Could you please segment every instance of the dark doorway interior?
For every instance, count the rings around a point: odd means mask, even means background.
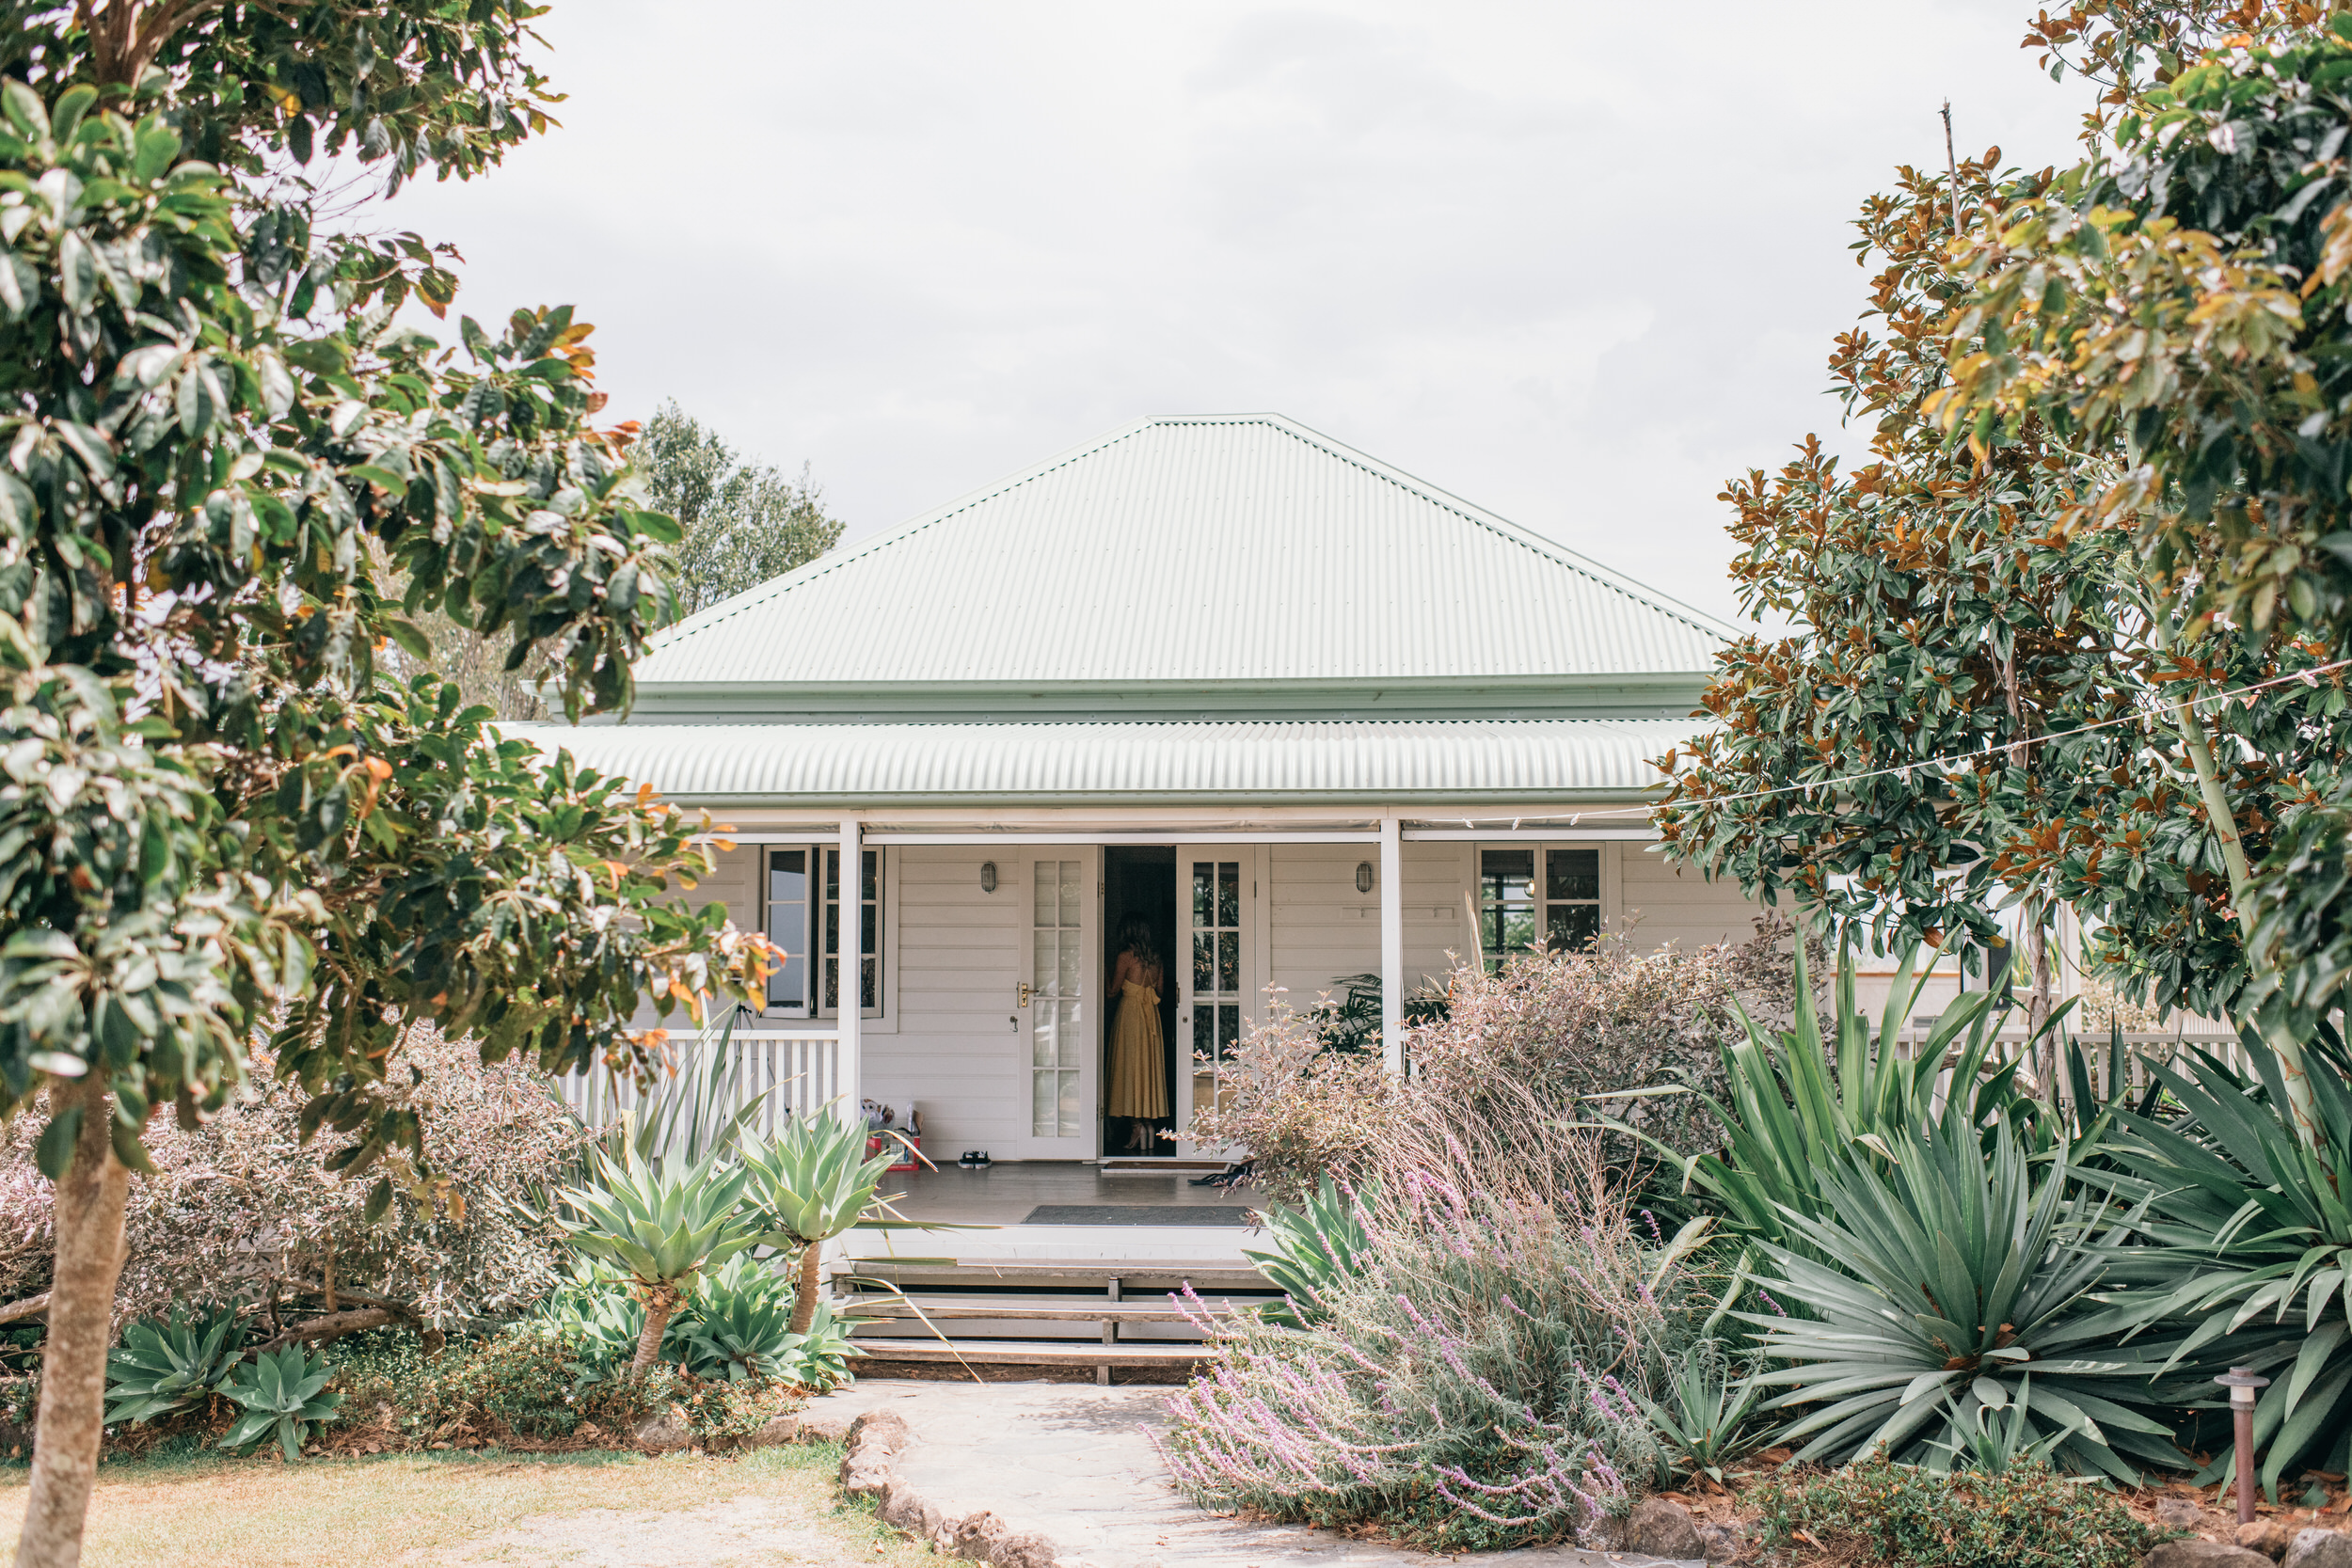
[[[1130,915],[1141,918],[1168,977],[1161,998],[1161,1037],[1165,1043],[1176,1039],[1175,954],[1176,851],[1174,847],[1113,846],[1104,847],[1104,949],[1101,973],[1107,978],[1117,958],[1119,932]],[[1175,1152],[1173,1115],[1152,1120],[1104,1115],[1101,1148],[1105,1157],[1139,1154],[1172,1157]],[[1104,1105],[1108,1105],[1110,1073],[1109,1046],[1117,1017],[1115,1005],[1104,1009],[1102,1038]],[[1174,1051],[1164,1046],[1165,1101],[1172,1110],[1176,1102]]]

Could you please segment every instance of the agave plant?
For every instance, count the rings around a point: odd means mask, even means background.
[[[1792,1213],[1788,1225],[1806,1249],[1761,1244],[1780,1276],[1761,1282],[1812,1311],[1818,1321],[1740,1314],[1763,1328],[1762,1354],[1788,1364],[1753,1381],[1793,1389],[1766,1408],[1818,1405],[1780,1434],[1788,1443],[1811,1436],[1795,1457],[1838,1464],[1883,1449],[1890,1459],[1945,1470],[1974,1447],[1979,1410],[2010,1411],[2017,1444],[2045,1449],[2059,1466],[2135,1481],[2139,1471],[2123,1455],[2175,1467],[2183,1462],[2165,1427],[2128,1405],[2149,1402],[2162,1347],[2137,1352],[2111,1348],[2126,1324],[2115,1311],[2087,1309],[2083,1300],[2108,1267],[2094,1229],[2105,1212],[2072,1186],[2066,1148],[2060,1145],[2040,1173],[2003,1117],[1995,1123],[1988,1154],[1974,1134],[1927,1141],[1898,1133],[1882,1158],[1840,1158],[1819,1178],[1829,1212],[1819,1218]]]
[[[2352,1196],[2341,1185],[2352,1167],[2352,1096],[2339,1071],[2314,1055],[2309,1074],[2316,1123],[2310,1140],[2298,1134],[2276,1056],[2249,1029],[2243,1037],[2250,1076],[2203,1053],[2185,1069],[2152,1062],[2151,1072],[2186,1115],[2170,1124],[2125,1113],[2110,1156],[2130,1177],[2113,1184],[2122,1195],[2142,1200],[2141,1245],[2118,1251],[2115,1277],[2135,1287],[2125,1309],[2136,1325],[2195,1321],[2171,1360],[2191,1366],[2210,1397],[2210,1375],[2224,1362],[2270,1370],[2272,1382],[2258,1397],[2254,1426],[2255,1452],[2265,1453],[2259,1479],[2275,1499],[2279,1478],[2299,1462],[2340,1471],[2352,1457]],[[2204,1479],[2233,1473],[2237,1455],[2226,1448]]]
[[[821,1115],[792,1118],[774,1139],[746,1149],[743,1164],[750,1181],[749,1203],[757,1215],[759,1243],[798,1253],[798,1285],[790,1329],[795,1334],[808,1333],[818,1302],[822,1243],[861,1224],[909,1227],[878,1189],[895,1156],[891,1150],[868,1155],[866,1125]]]
[[[106,1424],[140,1423],[179,1409],[211,1390],[236,1359],[242,1340],[241,1320],[233,1306],[192,1318],[183,1304],[174,1303],[167,1319],[150,1319],[132,1323],[123,1332],[121,1346],[109,1354]]]
[[[1263,1211],[1264,1223],[1274,1243],[1272,1251],[1246,1250],[1244,1254],[1270,1282],[1285,1291],[1285,1303],[1260,1309],[1269,1321],[1301,1329],[1326,1318],[1321,1291],[1361,1271],[1359,1259],[1370,1250],[1370,1239],[1358,1215],[1358,1204],[1327,1175],[1322,1176],[1317,1192],[1297,1211],[1276,1205]],[[1377,1186],[1369,1184],[1362,1196],[1366,1202],[1376,1196]]]
[[[534,1307],[530,1320],[557,1333],[575,1346],[582,1368],[575,1383],[580,1387],[603,1379],[614,1368],[631,1364],[644,1326],[644,1306],[630,1293],[628,1282],[609,1270],[583,1259],[574,1259],[572,1275]]]
[[[240,1452],[274,1433],[287,1461],[298,1461],[303,1445],[313,1428],[332,1418],[344,1396],[322,1391],[334,1373],[324,1356],[297,1343],[277,1352],[262,1352],[253,1363],[237,1367],[217,1390],[247,1412],[218,1440],[217,1447]]]
[[[632,1148],[622,1162],[599,1153],[596,1182],[564,1192],[563,1201],[582,1217],[567,1223],[573,1246],[584,1256],[612,1265],[629,1279],[646,1312],[629,1374],[640,1378],[657,1358],[669,1322],[699,1273],[759,1243],[760,1235],[739,1211],[749,1173],[744,1167],[723,1168],[716,1154],[694,1163],[665,1157],[642,1161]]]
[[[665,1350],[692,1374],[707,1379],[739,1382],[771,1382],[787,1380],[803,1337],[790,1328],[795,1294],[793,1288],[741,1253],[699,1283],[691,1303],[675,1326]]]
[[[1751,1370],[1733,1365],[1718,1340],[1708,1338],[1671,1364],[1666,1401],[1652,1401],[1636,1394],[1635,1400],[1658,1434],[1669,1472],[1707,1478],[1724,1486],[1726,1466],[1765,1445],[1773,1433],[1772,1424],[1757,1416],[1764,1390],[1748,1376]]]

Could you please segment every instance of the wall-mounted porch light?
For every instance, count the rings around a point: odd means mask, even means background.
[[[980,886],[983,894],[992,894],[996,890],[998,883],[998,873],[996,863],[993,861],[984,862],[980,869]]]
[[[1355,872],[1355,887],[1359,894],[1369,894],[1375,885],[1375,870],[1373,864],[1369,860],[1359,863]]]

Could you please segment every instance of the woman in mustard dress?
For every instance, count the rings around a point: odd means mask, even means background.
[[[1117,1000],[1111,1044],[1108,1115],[1132,1120],[1126,1151],[1150,1151],[1151,1123],[1168,1117],[1165,1048],[1161,1019],[1161,989],[1165,980],[1163,962],[1152,946],[1149,927],[1141,916],[1129,916],[1117,932],[1121,945],[1114,965],[1111,989]]]

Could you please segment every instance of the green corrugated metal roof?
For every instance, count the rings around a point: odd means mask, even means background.
[[[1078,804],[1164,802],[1543,802],[1637,797],[1662,782],[1647,761],[1693,733],[1692,721],[1519,721],[832,724],[506,725],[503,730],[547,749],[564,748],[585,765],[651,785],[670,799],[688,802],[841,806],[1008,803]]]
[[[640,720],[918,713],[934,717],[1139,711],[1224,717],[1307,708],[1326,717],[1362,709],[1443,712],[1687,711],[1727,627],[1561,546],[1275,414],[1146,419],[694,615],[662,637],[638,670]]]

